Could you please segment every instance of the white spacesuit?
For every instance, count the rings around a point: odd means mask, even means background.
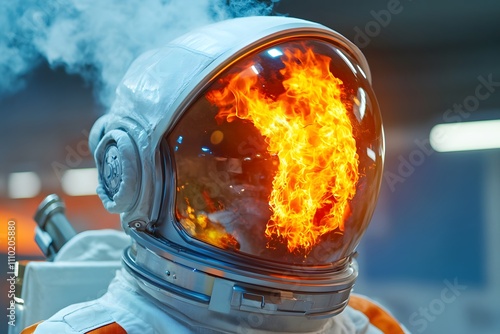
[[[104,296],[97,300],[68,307],[25,333],[184,333],[404,333],[404,329],[382,308],[363,297],[350,294],[358,272],[354,257],[355,248],[368,225],[375,207],[381,180],[384,150],[382,123],[376,99],[371,88],[369,67],[359,49],[339,34],[316,23],[286,17],[251,17],[224,21],[191,32],[158,49],[143,54],[131,66],[117,90],[117,97],[109,113],[99,119],[91,130],[90,143],[100,174],[98,193],[108,211],[120,214],[123,227],[133,241],[123,254],[123,265]]]

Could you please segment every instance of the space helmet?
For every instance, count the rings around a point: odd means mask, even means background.
[[[356,247],[368,226],[376,204],[380,186],[384,159],[384,142],[382,122],[367,63],[359,49],[339,33],[317,23],[286,17],[249,17],[223,21],[192,31],[157,49],[144,53],[133,62],[116,91],[116,99],[109,112],[98,120],[91,131],[90,142],[99,172],[98,194],[109,211],[120,214],[122,225],[134,242],[124,253],[125,268],[137,279],[142,289],[166,307],[177,310],[198,307],[194,318],[272,330],[277,327],[291,331],[313,330],[344,309],[357,276]]]

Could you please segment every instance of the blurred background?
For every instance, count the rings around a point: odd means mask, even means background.
[[[378,207],[368,231],[359,247],[360,276],[355,291],[369,296],[387,306],[412,333],[500,333],[500,148],[481,149],[470,144],[486,139],[489,144],[497,140],[485,130],[474,132],[461,126],[472,121],[500,120],[500,1],[364,0],[360,1],[302,0],[283,0],[274,4],[274,12],[319,22],[343,34],[362,49],[371,67],[374,87],[383,114],[386,134],[386,167]],[[94,192],[95,178],[94,163],[87,146],[88,133],[94,121],[105,112],[115,77],[107,81],[106,68],[95,65],[94,60],[102,58],[98,51],[71,50],[72,46],[58,50],[50,42],[62,36],[53,33],[40,37],[34,28],[29,35],[13,38],[4,19],[0,24],[7,33],[0,37],[0,45],[11,51],[26,48],[31,37],[37,49],[29,49],[21,62],[12,54],[3,52],[0,56],[0,77],[11,80],[0,85],[0,167],[1,268],[7,265],[6,227],[9,220],[15,220],[17,229],[17,259],[44,259],[33,240],[35,224],[32,217],[40,201],[49,193],[58,192],[66,203],[68,217],[78,231],[103,228],[120,228],[118,216],[106,213]],[[169,19],[183,17],[182,26],[172,36],[205,22],[192,18],[202,10],[191,4],[189,8],[173,7]],[[30,18],[46,27],[57,21],[52,18],[36,17],[36,11],[10,11],[10,22]],[[448,134],[432,141],[430,134],[433,126],[444,123],[458,123],[458,137]],[[83,39],[82,30],[71,27],[65,30],[68,38]],[[7,308],[6,280],[2,279],[1,309]],[[51,8],[44,12],[67,17],[69,12]],[[111,16],[107,8],[97,6],[94,11]],[[494,133],[500,134],[500,124],[491,122]],[[96,50],[107,42],[104,38],[96,41]],[[137,46],[125,63],[142,50]],[[105,29],[101,26],[89,25],[88,29]],[[71,62],[77,53],[83,60]],[[2,319],[0,333],[7,325]],[[214,21],[212,13],[204,21]],[[134,44],[141,39],[131,35]],[[252,14],[248,9],[243,15]]]

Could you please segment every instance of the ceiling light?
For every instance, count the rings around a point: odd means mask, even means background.
[[[77,196],[96,195],[96,190],[98,183],[98,172],[96,168],[86,168],[82,169],[71,169],[66,171],[63,175],[61,180],[63,191],[67,194],[71,196]]]
[[[445,124],[439,124],[433,127],[430,133],[430,143],[433,149],[439,152],[443,152],[464,151],[500,148],[500,120],[490,120],[486,121],[466,122],[449,123]]]
[[[36,196],[40,193],[41,189],[41,181],[38,175],[34,172],[18,172],[14,173],[11,173],[8,178],[8,193],[9,197],[14,199],[23,198],[31,198]]]

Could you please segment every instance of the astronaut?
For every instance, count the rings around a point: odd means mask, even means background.
[[[109,113],[101,117],[92,128],[89,141],[99,172],[98,194],[108,211],[120,214],[122,226],[133,242],[123,253],[123,266],[102,298],[65,308],[46,321],[26,329],[23,333],[350,333],[406,333],[405,329],[383,308],[366,298],[351,293],[358,273],[355,249],[368,225],[375,207],[381,182],[384,154],[384,141],[381,117],[372,88],[369,68],[360,50],[337,32],[318,24],[298,19],[281,17],[250,17],[223,21],[191,32],[158,49],[142,54],[131,66],[117,89],[116,99]]]

